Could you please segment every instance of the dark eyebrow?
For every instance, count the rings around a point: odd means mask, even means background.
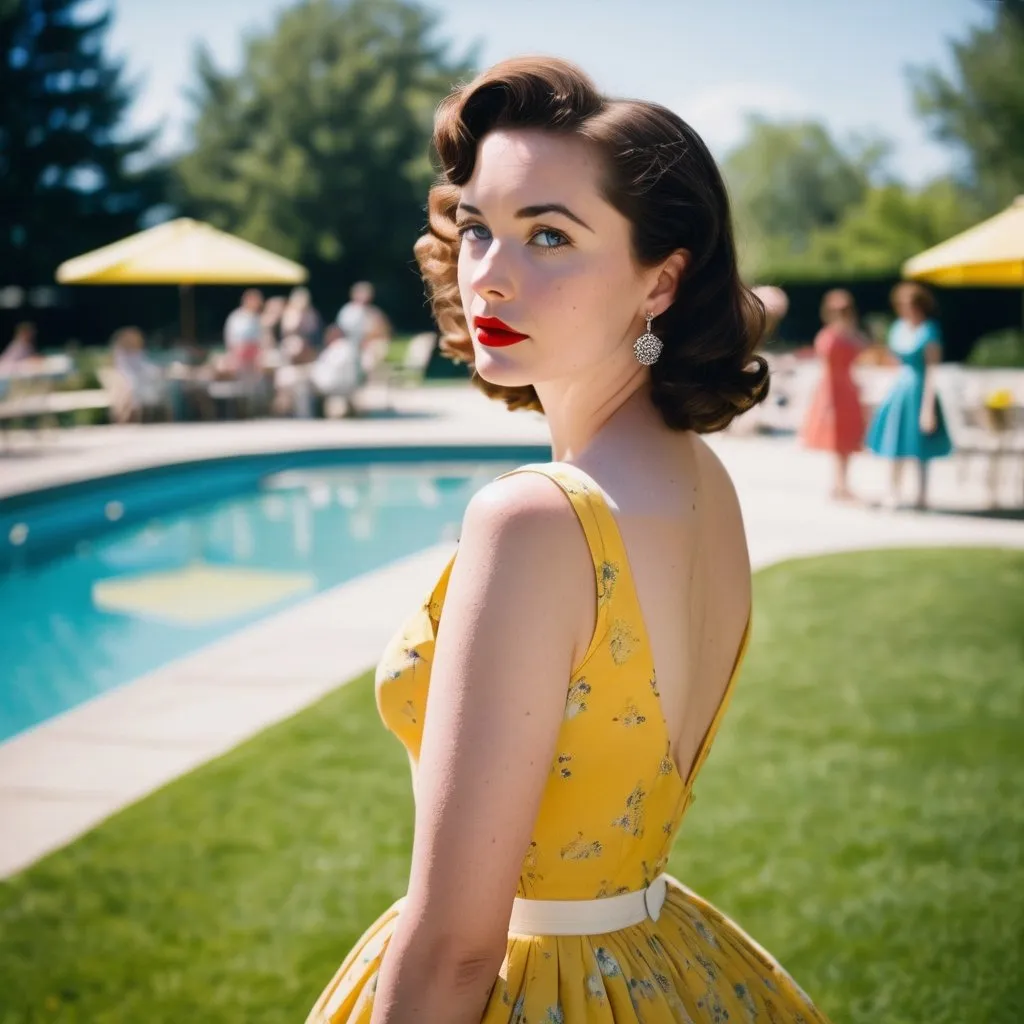
[[[592,228],[565,206],[559,203],[549,203],[525,207],[517,211],[515,217],[524,219],[538,217],[548,213],[559,213],[593,233]],[[459,209],[468,213],[479,216],[483,216],[482,211],[468,204],[460,203]]]

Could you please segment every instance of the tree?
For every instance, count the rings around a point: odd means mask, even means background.
[[[235,75],[222,74],[202,48],[196,56],[194,150],[181,160],[178,170],[184,207],[224,228],[304,263],[312,269],[313,278],[334,285],[366,277],[375,281],[383,304],[399,317],[422,316],[423,291],[412,269],[412,245],[425,224],[425,199],[433,173],[428,154],[434,108],[456,80],[471,73],[468,61],[450,59],[445,44],[434,41],[435,18],[410,0],[308,0],[282,13],[271,34],[248,40],[242,69]]]
[[[845,148],[838,144],[823,125],[815,122],[771,122],[756,115],[748,119],[747,139],[724,158],[723,169],[733,198],[746,271],[755,275],[799,259],[808,249],[813,231],[836,226],[850,206],[859,203],[883,167],[889,148],[877,139],[855,139]]]
[[[132,173],[129,165],[147,151],[151,136],[125,136],[119,129],[133,96],[123,79],[123,67],[103,54],[103,39],[110,21],[109,11],[90,20],[78,14],[83,0],[0,0],[0,98],[0,283],[26,286],[52,282],[55,268],[63,259],[136,230],[140,216],[161,197],[162,180],[157,170]]]
[[[800,265],[806,277],[825,277],[837,275],[896,275],[905,260],[967,228],[979,219],[978,206],[955,181],[946,178],[935,180],[917,191],[895,183],[870,188],[858,203],[851,205],[834,227],[818,229],[811,234],[806,256]]]
[[[987,213],[996,211],[1024,189],[1024,0],[1002,0],[990,25],[973,29],[967,38],[952,45],[954,74],[948,78],[938,69],[918,69],[912,73],[916,107],[938,140],[957,146],[965,160],[965,177],[979,195]]]

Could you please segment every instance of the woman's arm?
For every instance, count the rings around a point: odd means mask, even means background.
[[[564,714],[567,683],[584,636],[588,641],[595,617],[595,572],[583,534],[571,507],[553,481],[536,474],[517,474],[489,485],[470,502],[438,632],[416,788],[416,822],[408,897],[381,967],[372,1024],[479,1024],[505,954],[510,911]]]
[[[930,329],[924,352],[925,360],[923,392],[920,413],[919,425],[922,432],[927,435],[934,433],[937,427],[937,397],[935,383],[935,372],[934,367],[940,363],[942,355],[941,340],[937,327],[930,325]]]

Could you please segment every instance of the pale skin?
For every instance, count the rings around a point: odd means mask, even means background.
[[[941,361],[941,347],[937,344],[931,343],[925,347],[925,360],[926,364],[921,408],[919,412],[919,425],[923,434],[933,434],[937,428],[937,398],[934,369]],[[896,304],[896,314],[916,328],[928,319],[922,310],[905,295],[899,298]],[[916,509],[927,508],[928,470],[927,462],[921,460],[918,464],[918,492],[915,504]],[[893,504],[898,502],[903,465],[903,460],[895,460],[892,467],[891,486],[891,500]]]
[[[601,484],[620,524],[650,637],[664,709],[680,770],[687,772],[724,692],[750,610],[750,569],[738,501],[723,466],[697,437],[668,430],[648,397],[649,372],[634,359],[631,342],[644,330],[644,313],[660,314],[673,301],[689,255],[680,249],[655,267],[638,267],[632,255],[629,223],[601,196],[599,155],[581,141],[532,130],[494,131],[482,140],[473,177],[462,190],[459,280],[466,317],[493,316],[529,337],[508,349],[484,349],[474,335],[476,369],[494,384],[534,384],[547,414],[555,460],[577,464]],[[569,675],[588,645],[595,625],[595,573],[579,522],[562,492],[546,477],[523,473],[486,486],[469,504],[438,634],[416,783],[417,810],[408,897],[381,967],[372,1024],[479,1024],[505,953],[509,915],[560,729]],[[558,203],[570,212],[527,213],[522,211]]]

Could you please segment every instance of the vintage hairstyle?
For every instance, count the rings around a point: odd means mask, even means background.
[[[936,303],[932,292],[922,284],[912,281],[903,281],[894,286],[890,294],[890,301],[895,308],[901,296],[905,296],[908,302],[926,318],[934,316],[936,309]]]
[[[457,361],[472,363],[472,345],[460,298],[457,276],[459,240],[454,219],[461,188],[472,176],[479,142],[490,131],[501,128],[532,128],[581,138],[596,146],[604,158],[603,197],[632,223],[633,256],[640,266],[654,266],[682,248],[690,257],[674,303],[652,323],[665,349],[651,370],[652,398],[669,427],[709,432],[725,428],[734,417],[767,397],[768,363],[753,352],[764,331],[764,308],[739,278],[727,192],[716,164],[700,137],[674,113],[655,103],[603,98],[582,70],[556,58],[518,58],[499,63],[467,85],[455,89],[437,109],[433,140],[443,173],[429,195],[429,230],[414,247],[439,327],[441,351]],[[504,400],[509,408],[542,409],[533,386],[506,387],[490,384],[474,373],[473,380],[487,395]]]

